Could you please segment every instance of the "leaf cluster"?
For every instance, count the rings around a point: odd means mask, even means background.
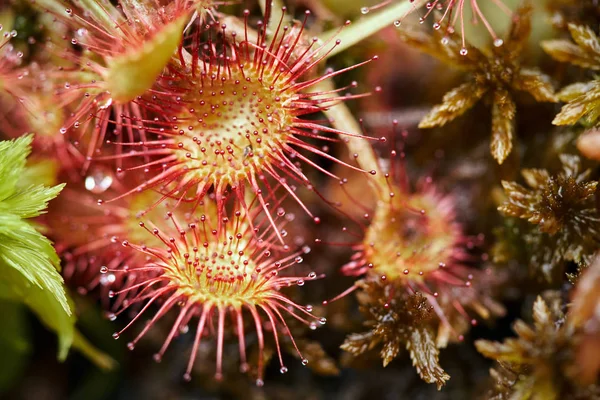
[[[401,35],[405,42],[424,52],[436,57],[448,64],[469,73],[469,80],[445,94],[441,104],[435,106],[420,122],[419,128],[431,128],[444,125],[462,115],[483,98],[492,103],[491,154],[501,165],[512,151],[515,132],[516,105],[514,98],[516,92],[527,92],[539,102],[557,102],[549,77],[536,68],[522,66],[521,57],[531,31],[531,7],[527,2],[515,11],[515,16],[506,38],[500,45],[495,44],[489,49],[481,49],[468,45],[464,47],[460,38],[455,34],[446,35],[435,29],[431,35],[419,30],[402,30]]]
[[[527,186],[512,182],[503,181],[502,185],[507,198],[504,204],[499,207],[499,211],[505,216],[523,219],[536,226],[524,230],[522,237],[530,247],[531,267],[551,281],[553,274],[568,261],[587,264],[600,243],[600,214],[597,209],[595,197],[598,187],[598,182],[590,179],[590,170],[582,171],[580,158],[578,156],[562,154],[560,158],[563,170],[554,175],[543,169],[523,169],[522,174]]]
[[[359,295],[360,309],[367,319],[365,325],[370,329],[366,332],[348,335],[341,348],[356,356],[378,347],[384,366],[388,365],[393,359],[397,357],[403,348],[407,350],[415,368],[423,380],[429,383],[436,383],[439,390],[450,377],[442,368],[439,363],[439,350],[436,344],[434,330],[432,325],[433,309],[425,296],[420,293],[409,294],[402,288],[376,280],[367,281],[363,280],[357,283],[362,290]]]
[[[539,295],[533,306],[533,325],[529,325],[518,319],[512,327],[518,337],[505,339],[503,343],[484,340],[475,341],[476,348],[486,357],[496,360],[500,365],[491,371],[491,375],[495,382],[494,388],[488,394],[488,398],[500,400],[517,399],[522,400],[591,399],[600,397],[600,387],[594,385],[578,384],[574,377],[574,351],[577,341],[576,330],[563,312],[563,304],[557,292],[548,292],[545,299]]]
[[[588,82],[577,82],[564,87],[557,95],[560,100],[567,103],[562,108],[553,121],[554,125],[574,125],[580,123],[588,127],[597,125],[600,117],[600,80],[595,79]],[[567,40],[551,40],[542,42],[542,46],[546,52],[558,61],[565,62],[587,69],[595,71],[600,70],[600,40],[594,31],[588,26],[569,24],[568,28],[574,43]]]

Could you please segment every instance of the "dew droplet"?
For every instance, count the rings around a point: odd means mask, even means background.
[[[100,273],[103,274],[107,273],[108,272],[108,268],[106,266],[102,266],[100,269]]]
[[[109,174],[98,168],[85,178],[85,188],[89,191],[95,194],[99,194],[104,192],[110,188],[113,182],[113,177]]]
[[[463,47],[464,48],[461,48],[460,52],[459,50],[460,55],[465,56],[468,54],[468,50],[467,49]]]
[[[369,7],[362,7],[361,9],[361,13],[364,15],[369,13],[370,10]]]
[[[399,20],[395,20],[393,23],[396,28],[397,26],[397,28],[401,26],[402,22]]]
[[[504,43],[504,41],[500,38],[496,38],[493,42],[494,46],[497,47],[501,47]]]
[[[104,286],[110,285],[116,281],[116,276],[113,274],[102,274],[100,278],[100,284]]]
[[[308,364],[308,360],[305,358],[303,359],[302,360],[302,365],[306,366]]]
[[[112,334],[112,337],[115,339],[119,339],[120,336],[118,332],[116,332]]]
[[[280,369],[280,373],[283,374],[287,373],[288,372],[288,368],[284,366],[283,365]]]

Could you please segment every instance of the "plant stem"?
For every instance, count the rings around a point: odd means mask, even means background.
[[[335,36],[336,38],[341,40],[341,43],[332,50],[328,55],[329,58],[349,48],[390,25],[396,20],[400,20],[415,10],[423,6],[428,0],[401,0],[400,2],[368,15],[344,28],[339,33],[337,28],[323,33],[319,35],[319,39],[324,42]]]
[[[77,330],[75,330],[73,340],[73,347],[84,355],[99,368],[105,371],[109,371],[117,367],[117,362],[108,355],[104,353],[95,347]]]
[[[375,154],[368,139],[350,136],[343,139],[352,157],[357,154],[356,160],[360,168],[366,171],[376,171],[375,175],[369,181],[373,189],[377,191],[382,190],[387,186],[384,176],[380,168]],[[344,102],[340,102],[329,107],[322,112],[329,118],[334,128],[355,135],[364,135],[360,125],[354,117],[347,106]],[[316,93],[334,90],[334,85],[332,79],[327,79],[312,87]]]

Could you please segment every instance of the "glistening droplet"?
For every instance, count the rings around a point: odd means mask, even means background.
[[[84,184],[86,189],[91,192],[95,194],[99,194],[104,192],[110,188],[113,182],[113,178],[111,174],[107,173],[101,169],[97,169],[86,176]]]

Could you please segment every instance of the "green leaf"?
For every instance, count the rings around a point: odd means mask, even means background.
[[[548,306],[541,296],[538,296],[533,306],[533,318],[536,329],[540,331],[548,326],[552,326],[554,322]]]
[[[30,338],[31,334],[27,318],[26,308],[20,304],[6,301],[0,301],[0,315],[2,315],[2,328],[0,331],[0,354],[2,354],[2,363],[0,363],[0,395],[12,386],[21,374],[25,368],[31,352]]]
[[[64,359],[73,339],[74,319],[63,284],[63,280],[59,273],[60,261],[50,241],[37,231],[33,227],[27,219],[39,215],[47,207],[47,203],[60,192],[62,186],[51,188],[39,186],[20,187],[33,136],[29,135],[10,141],[0,142],[0,273],[2,277],[0,281],[0,297],[19,301],[27,305],[40,319],[48,327],[57,333],[59,340],[59,358]]]
[[[572,101],[588,92],[596,87],[598,85],[594,80],[589,82],[581,83],[575,83],[567,86],[562,89],[557,95],[557,96],[561,101],[568,102]]]
[[[522,169],[521,173],[526,183],[532,188],[542,188],[547,185],[549,178],[550,180],[550,175],[547,170],[536,168],[531,168],[527,169]]]
[[[581,95],[575,98],[565,105],[564,105],[559,113],[552,122],[555,125],[574,125],[582,118],[596,109],[600,108],[600,81],[592,81],[594,82],[587,87],[588,90]],[[572,96],[573,91],[583,89],[580,84],[575,84],[579,86],[574,87],[573,85],[567,87],[559,94],[559,98],[563,98]]]
[[[360,355],[373,348],[378,342],[371,331],[367,332],[358,334],[354,333],[347,336],[344,342],[340,347],[341,349],[346,351],[356,356]]]
[[[504,343],[488,341],[486,340],[479,340],[475,341],[475,346],[478,352],[479,352],[484,356],[499,361],[520,364],[524,363],[523,355],[521,350],[512,346],[517,346],[518,343],[513,339],[506,339]]]
[[[403,28],[399,30],[399,35],[404,42],[409,45],[442,61],[447,64],[463,70],[473,70],[477,68],[478,63],[485,59],[485,55],[478,49],[474,46],[466,45],[468,51],[466,55],[461,55],[460,51],[463,47],[462,39],[457,34],[448,35],[444,29],[435,30],[430,34],[424,30],[411,28]]]
[[[141,47],[132,49],[126,54],[108,60],[106,72],[104,76],[106,83],[106,89],[110,92],[113,99],[120,103],[126,103],[143,94],[150,89],[161,72],[173,55],[181,41],[184,26],[188,17],[184,15],[164,26],[152,39],[147,41]]]
[[[557,61],[570,63],[584,68],[595,69],[600,69],[600,61],[595,57],[591,56],[578,46],[570,41],[564,40],[549,40],[541,42],[541,45],[545,52]]]
[[[544,102],[557,102],[558,99],[554,92],[554,88],[550,82],[550,78],[537,69],[535,68],[527,68],[523,67],[519,71],[514,81],[515,89],[530,93],[537,101]]]
[[[492,113],[492,135],[490,149],[493,156],[501,165],[512,150],[513,145],[514,127],[514,119],[516,112],[516,106],[509,93],[502,90],[497,90],[494,94]]]
[[[78,330],[75,329],[72,346],[80,352],[85,356],[99,368],[105,371],[109,371],[115,368],[117,365],[116,361],[112,358],[92,345]]]
[[[406,349],[408,350],[414,366],[423,380],[429,383],[436,383],[438,390],[451,378],[442,368],[439,363],[439,350],[436,345],[433,335],[429,330],[421,328],[414,328],[406,343]]]
[[[7,267],[0,262],[0,269],[2,272],[2,280],[0,280],[0,298],[8,299],[14,301],[18,301],[28,306],[38,317],[43,324],[57,334],[59,342],[58,349],[58,357],[60,361],[64,360],[73,340],[75,318],[71,313],[66,311],[63,305],[51,291],[32,284],[27,280],[15,269]]]
[[[65,186],[65,184],[61,184],[53,187],[37,186],[32,186],[23,189],[17,192],[0,202],[0,212],[9,212],[22,218],[32,218],[38,216],[44,212],[48,205],[48,202],[57,196]]]
[[[600,70],[600,41],[594,31],[589,27],[581,25],[569,24],[569,30],[575,43],[564,40],[551,40],[542,42],[542,46],[545,51],[555,59],[562,62],[567,62],[585,68],[596,70]]]
[[[423,118],[419,124],[419,128],[431,128],[437,126],[442,126],[463,114],[473,106],[487,92],[474,82],[470,82],[461,85],[453,89],[445,94],[441,104],[437,105]]]
[[[27,160],[26,168],[21,175],[17,184],[17,188],[25,188],[29,186],[37,186],[41,185],[46,186],[53,186],[57,184],[57,180],[59,165],[55,160],[48,158],[36,158],[33,162],[31,158]]]
[[[11,141],[0,141],[0,202],[13,194],[20,176],[25,167],[26,159],[30,152],[30,146],[33,139],[33,135],[27,135]]]
[[[0,234],[0,267],[5,268],[9,267],[19,272],[23,278],[31,283],[36,285],[42,289],[49,290],[57,299],[67,313],[71,313],[70,312],[63,284],[63,280],[57,270],[59,264],[59,260],[49,240],[39,233],[28,224],[24,222],[19,228],[12,231],[10,235]]]
[[[400,346],[401,344],[399,340],[390,340],[385,342],[380,352],[380,355],[383,361],[383,366],[385,367],[395,358],[396,358],[401,348]]]
[[[535,380],[532,378],[527,378],[516,382],[513,386],[513,391],[509,400],[529,400],[533,398],[534,394],[534,390]]]
[[[512,21],[506,40],[504,42],[504,46],[506,46],[507,53],[512,55],[513,58],[517,58],[527,44],[531,30],[531,18],[533,9],[529,0],[524,0],[515,12],[515,16]],[[503,46],[501,46],[496,49],[500,49]]]
[[[600,43],[598,37],[595,33],[590,27],[583,25],[577,25],[571,23],[568,27],[572,37],[579,47],[585,51],[591,56],[598,55],[597,62],[600,61]]]
[[[559,398],[559,393],[555,387],[554,382],[550,379],[536,379],[532,378],[533,382],[533,386],[531,390],[532,395],[532,399],[537,400],[555,400]]]
[[[341,374],[334,359],[327,354],[319,342],[303,339],[299,339],[297,344],[301,354],[311,361],[308,366],[311,370],[322,376],[335,376]],[[291,354],[296,354],[300,359],[300,356],[294,351],[293,344],[288,345]]]

